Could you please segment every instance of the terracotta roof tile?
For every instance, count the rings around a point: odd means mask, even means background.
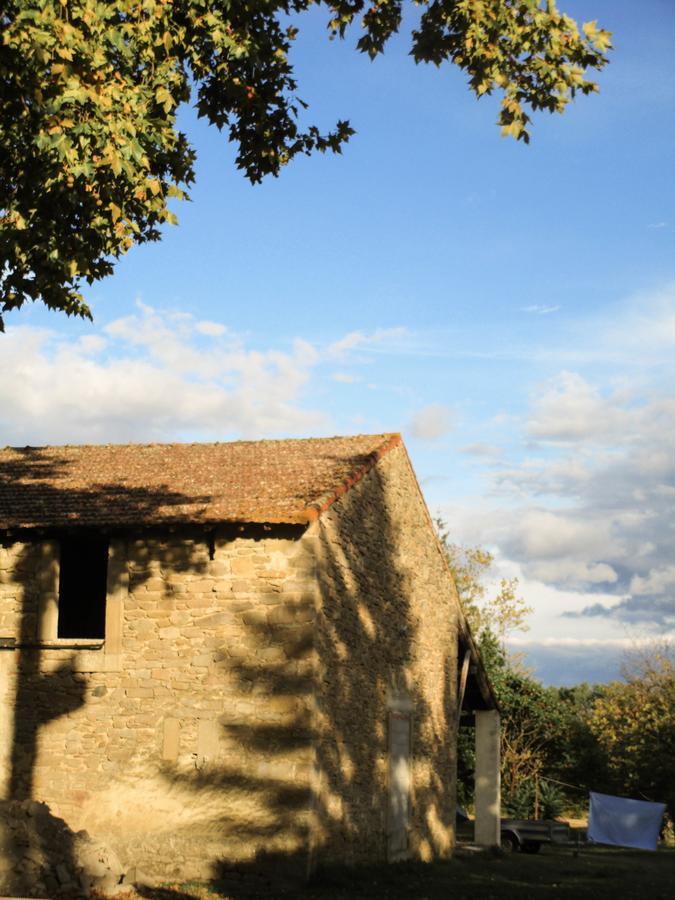
[[[32,448],[7,448],[0,451],[0,530],[45,529],[75,525],[86,527],[110,527],[189,523],[205,524],[222,522],[299,523],[311,521],[365,474],[385,452],[400,442],[399,434],[372,435],[313,439],[199,444],[94,445]]]

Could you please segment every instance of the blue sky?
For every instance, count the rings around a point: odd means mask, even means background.
[[[235,169],[233,148],[185,109],[181,121],[199,153],[192,203],[179,205],[180,226],[168,230],[162,243],[133,249],[110,278],[87,291],[96,318],[93,325],[59,317],[37,307],[7,316],[8,332],[0,344],[0,443],[222,439],[402,430],[430,508],[444,514],[454,539],[488,545],[498,558],[494,576],[517,575],[534,613],[529,631],[513,641],[547,682],[564,683],[613,677],[625,646],[672,633],[675,627],[675,445],[675,281],[672,192],[675,10],[670,0],[561,0],[560,7],[581,20],[596,19],[615,34],[611,65],[599,77],[601,94],[577,100],[562,117],[536,116],[530,146],[499,138],[496,99],[474,100],[459,71],[414,66],[403,36],[374,64],[352,50],[354,40],[329,42],[320,11],[303,18],[295,59],[302,98],[311,104],[308,117],[326,129],[345,116],[358,132],[341,155],[298,159],[278,178],[252,188]]]

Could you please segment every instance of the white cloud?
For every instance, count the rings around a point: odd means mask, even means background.
[[[675,397],[653,393],[641,395],[637,388],[630,389],[623,385],[618,389],[603,393],[598,386],[592,384],[578,373],[563,371],[532,394],[532,411],[527,427],[528,434],[536,439],[553,443],[574,443],[578,446],[590,442],[616,446],[623,446],[645,442],[645,437],[659,439],[665,429],[670,428],[675,420]]]
[[[645,638],[639,639],[627,637],[617,638],[581,638],[559,637],[549,637],[535,641],[530,638],[515,635],[509,638],[509,644],[513,646],[526,647],[533,645],[552,647],[572,647],[576,648],[591,647],[607,647],[630,650],[642,646],[651,646],[654,638]]]
[[[78,345],[82,352],[86,354],[94,354],[100,352],[106,347],[108,342],[103,336],[97,335],[86,335],[79,338]]]
[[[363,332],[357,331],[349,333],[333,343],[329,346],[328,351],[332,356],[339,356],[354,348],[363,344],[368,340],[366,336]]]
[[[473,444],[467,445],[460,448],[460,452],[468,456],[476,458],[484,463],[488,463],[496,461],[503,457],[504,452],[502,448],[492,444],[479,442]]]
[[[195,323],[195,330],[201,334],[214,337],[221,336],[227,332],[227,329],[225,325],[211,321],[203,320]]]
[[[587,587],[598,584],[606,585],[615,583],[619,580],[616,571],[609,565],[605,563],[590,563],[572,558],[543,561],[529,565],[528,570],[532,577],[548,583]]]
[[[544,305],[534,304],[525,307],[521,307],[519,311],[540,315],[545,315],[557,312],[561,309],[560,305]]]
[[[395,352],[400,349],[401,342],[407,339],[410,334],[404,326],[384,329],[378,329],[373,332],[353,331],[329,345],[326,353],[333,358],[342,358],[351,351],[358,349],[362,351],[377,352]]]
[[[9,328],[3,340],[0,368],[0,443],[21,444],[147,440],[167,440],[189,437],[205,439],[315,433],[329,426],[324,413],[303,408],[303,390],[320,355],[313,346],[302,340],[295,341],[290,352],[251,350],[224,326],[197,321],[183,313],[162,313],[140,303],[137,313],[111,322],[102,331],[71,342],[58,333],[29,327]]]
[[[341,383],[349,384],[356,383],[361,380],[358,376],[349,373],[341,372],[334,372],[331,377],[335,381]]]
[[[606,427],[610,418],[599,411],[597,431],[617,436],[589,448],[582,433],[576,442],[570,440],[553,453],[496,468],[491,480],[493,497],[502,499],[503,507],[482,512],[485,531],[506,557],[520,561],[530,576],[552,584],[594,589],[598,585],[613,586],[617,593],[662,598],[669,585],[670,565],[675,552],[675,531],[672,517],[675,476],[675,409],[667,423],[655,415],[639,432],[627,425],[623,441],[616,430]],[[657,398],[648,404],[654,409],[668,406]],[[624,417],[630,423],[630,409]]]
[[[670,634],[675,636],[675,600],[671,595],[665,596],[655,596],[647,597],[633,597],[629,596],[615,603],[605,604],[598,602],[591,603],[578,612],[568,611],[564,615],[569,618],[583,619],[585,623],[596,617],[604,621],[613,620],[628,624],[639,626],[661,636]]]
[[[158,310],[138,300],[135,310],[72,342],[63,333],[26,326],[10,328],[3,338],[0,365],[0,444],[192,439],[217,439],[321,433],[333,427],[326,413],[306,407],[311,378],[320,366],[333,368],[336,360],[348,359],[350,366],[370,361],[369,353],[394,353],[409,334],[404,328],[377,329],[371,332],[353,331],[322,348],[298,336],[289,347],[260,349],[222,323],[199,319],[185,312]],[[359,375],[336,371],[332,377],[343,385],[360,381]]]
[[[601,555],[610,552],[612,537],[610,525],[586,520],[575,513],[537,508],[522,509],[516,518],[510,510],[501,512],[496,519],[493,533],[508,558],[527,559],[528,564],[561,561],[566,564],[572,560],[578,561],[583,554]]]
[[[528,431],[531,436],[541,439],[567,441],[587,440],[604,436],[622,426],[622,411],[614,407],[602,398],[598,389],[590,384],[578,373],[564,371],[545,386],[541,394],[533,398],[533,410],[528,426]]]
[[[675,595],[675,565],[663,566],[650,570],[646,576],[635,575],[632,579],[630,585],[630,590],[633,595],[640,596],[658,594],[662,594],[668,592]]]
[[[448,407],[442,404],[430,404],[416,412],[409,423],[407,429],[411,436],[419,440],[432,442],[438,440],[446,435],[455,427],[455,413]]]

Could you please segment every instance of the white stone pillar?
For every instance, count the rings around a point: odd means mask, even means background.
[[[500,719],[498,710],[475,711],[475,748],[476,752],[475,773],[475,843],[483,847],[500,846]]]

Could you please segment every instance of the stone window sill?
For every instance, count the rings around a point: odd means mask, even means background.
[[[106,652],[105,641],[100,639],[52,639],[28,642],[17,641],[13,638],[6,638],[0,637],[0,650],[22,650],[47,651],[51,654],[60,651],[68,651],[72,654],[75,651],[71,661],[72,671],[81,673],[102,672],[116,672],[121,671],[121,653],[114,653]]]
[[[18,641],[14,638],[0,638],[0,649],[27,649],[50,650],[89,650],[94,651],[103,649],[106,642],[102,639],[73,639],[69,638],[55,639],[43,639],[32,641]]]
[[[104,639],[82,639],[62,638],[60,639],[41,640],[35,644],[41,649],[60,650],[87,650],[96,651],[104,649],[105,643]]]

